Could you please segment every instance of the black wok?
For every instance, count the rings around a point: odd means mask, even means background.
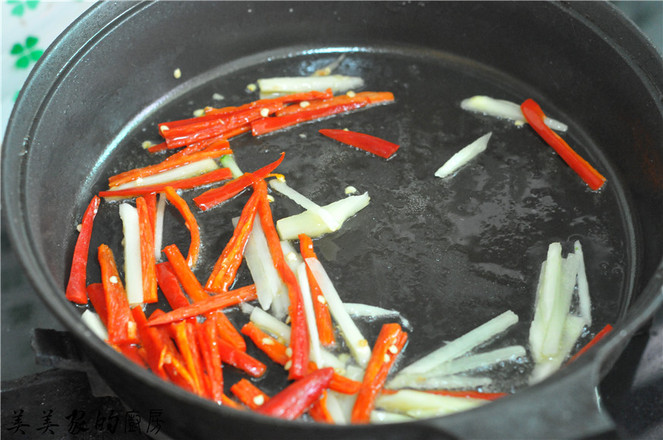
[[[604,3],[491,2],[377,3],[109,2],[96,5],[57,40],[33,71],[14,108],[2,149],[2,192],[5,221],[26,271],[48,307],[73,333],[106,380],[130,407],[147,415],[150,409],[162,409],[163,431],[176,438],[256,438],[267,435],[298,438],[582,437],[609,430],[611,423],[594,391],[635,331],[643,326],[663,301],[663,221],[663,67],[654,49],[616,10]],[[234,104],[254,98],[244,88],[259,77],[307,74],[346,52],[341,73],[362,75],[369,90],[392,90],[397,103],[260,138],[241,137],[232,143],[243,167],[250,170],[287,151],[281,172],[313,199],[325,204],[339,197],[347,184],[369,192],[374,202],[362,222],[360,215],[341,233],[318,240],[320,250],[346,299],[399,309],[414,325],[406,355],[413,359],[509,308],[521,316],[521,323],[505,340],[524,344],[532,311],[537,272],[548,242],[582,240],[585,250],[594,304],[594,332],[609,322],[617,328],[601,345],[537,386],[506,382],[522,390],[513,396],[466,413],[393,426],[332,427],[273,420],[221,408],[163,382],[135,366],[94,337],[79,319],[80,310],[65,301],[63,293],[75,238],[74,229],[90,196],[105,187],[105,179],[118,171],[154,160],[138,147],[143,140],[157,140],[155,123],[189,116],[194,109],[211,104],[214,92],[225,96],[225,103]],[[570,123],[567,139],[607,175],[608,186],[594,194],[527,128],[461,111],[459,101],[477,93],[518,101],[533,96],[552,116]],[[403,145],[398,155],[387,163],[329,143],[315,134],[323,126],[372,132]],[[496,142],[488,153],[449,182],[436,181],[431,175],[453,152],[491,129]],[[227,225],[239,206],[230,204],[202,220],[204,232],[216,228],[214,241],[206,245],[207,263],[231,232]],[[119,252],[121,237],[112,205],[99,213],[92,248],[104,241]],[[173,225],[169,237],[184,247],[187,235]],[[285,202],[276,208],[277,218],[297,210]],[[374,325],[364,325],[370,340],[376,336]],[[89,279],[99,275],[91,266]],[[268,390],[279,381],[263,383]]]

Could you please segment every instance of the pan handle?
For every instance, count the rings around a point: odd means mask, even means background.
[[[607,411],[603,408],[598,391],[599,375],[597,365],[592,363],[581,365],[570,365],[567,371],[561,372],[542,383],[474,410],[424,421],[427,429],[435,429],[446,436],[451,435],[461,439],[484,438],[584,438],[603,433],[614,432],[615,425]]]

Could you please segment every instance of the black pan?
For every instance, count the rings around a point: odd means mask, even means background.
[[[176,438],[257,438],[262,435],[331,438],[552,437],[585,436],[609,430],[611,423],[594,391],[609,370],[634,332],[643,326],[662,302],[663,208],[663,67],[653,47],[607,3],[486,2],[372,3],[119,2],[97,4],[58,39],[35,68],[14,109],[3,146],[3,204],[6,224],[27,272],[46,304],[77,338],[106,380],[131,408],[148,415],[150,409],[163,409],[163,431]],[[502,387],[520,390],[516,395],[467,413],[393,426],[332,427],[273,420],[221,408],[163,382],[135,366],[94,337],[79,319],[80,310],[65,301],[63,293],[75,238],[74,228],[92,194],[105,188],[107,177],[121,170],[159,160],[140,150],[142,140],[158,140],[155,123],[189,116],[195,109],[214,104],[213,94],[224,94],[224,106],[255,99],[244,87],[259,77],[307,74],[346,53],[339,73],[363,76],[368,90],[391,90],[396,96],[395,103],[257,138],[246,136],[231,141],[243,169],[253,169],[287,152],[281,169],[291,184],[321,204],[340,198],[348,184],[371,194],[372,204],[339,232],[315,242],[344,299],[398,309],[413,324],[406,356],[411,361],[509,308],[518,314],[522,322],[497,343],[525,343],[533,309],[533,289],[549,242],[583,242],[593,298],[594,332],[611,322],[617,329],[596,349],[542,383],[526,388],[522,379],[531,365],[501,368]],[[550,115],[571,125],[565,137],[609,178],[606,188],[592,193],[529,128],[461,111],[460,100],[478,93],[519,102],[532,96]],[[316,134],[320,128],[355,128],[402,144],[397,156],[386,162],[331,142]],[[230,233],[229,223],[243,202],[242,198],[198,217],[208,237],[199,273],[205,273]],[[449,181],[438,180],[432,174],[452,153],[488,131],[494,132],[489,150]],[[116,205],[108,204],[99,212],[92,249],[103,241],[122,255]],[[168,236],[185,249],[187,236],[173,211]],[[281,199],[274,207],[276,218],[296,212],[296,207]],[[283,380],[276,376],[260,384],[272,392]],[[376,338],[376,323],[363,323],[369,339]],[[244,317],[238,312],[231,316],[239,323]],[[92,266],[88,278],[99,277]]]

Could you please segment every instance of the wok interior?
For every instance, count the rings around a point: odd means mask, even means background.
[[[661,260],[663,240],[656,219],[663,218],[663,171],[660,108],[637,68],[600,36],[595,25],[561,5],[476,3],[396,4],[169,2],[131,7],[86,45],[66,66],[44,105],[31,137],[21,188],[29,237],[54,286],[64,287],[75,238],[74,228],[91,194],[105,188],[108,175],[157,160],[140,149],[143,140],[157,141],[156,123],[185,117],[205,105],[234,105],[254,99],[244,88],[259,77],[305,75],[345,53],[339,73],[363,76],[367,90],[393,90],[397,102],[258,138],[244,136],[231,142],[241,168],[252,170],[287,152],[281,169],[291,185],[322,205],[337,199],[348,184],[369,193],[373,202],[339,232],[316,241],[318,252],[345,300],[400,310],[413,326],[406,354],[411,361],[509,308],[519,315],[522,323],[498,343],[525,343],[539,268],[549,242],[563,241],[566,250],[578,238],[585,248],[596,329],[621,317]],[[566,139],[609,178],[605,189],[594,194],[526,127],[461,111],[460,100],[478,93],[519,102],[533,96],[550,115],[571,125]],[[398,155],[388,162],[330,142],[317,134],[318,128],[347,128],[374,134],[401,144]],[[205,275],[230,235],[230,218],[239,214],[240,200],[198,216],[206,240],[200,273]],[[488,131],[494,132],[489,149],[482,157],[446,182],[433,177],[433,173],[451,154]],[[121,231],[115,205],[101,210],[91,248],[104,241],[114,249],[121,265]],[[188,237],[172,211],[168,237],[185,249]],[[298,212],[297,206],[277,197],[275,218]],[[362,324],[370,340],[378,333],[378,324]],[[47,301],[65,301],[61,292],[47,292]],[[225,96],[223,103],[212,100],[215,92]],[[182,79],[172,77],[176,67],[182,70]],[[506,379],[506,388],[523,385]],[[574,36],[565,30],[574,22]]]

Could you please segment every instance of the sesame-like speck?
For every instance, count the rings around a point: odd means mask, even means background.
[[[396,345],[391,345],[389,348],[389,352],[393,354],[399,353],[398,352],[398,347],[394,346]]]
[[[109,279],[109,281],[113,284],[114,284],[118,283],[119,280],[118,279],[116,276],[111,276]]]
[[[199,117],[204,115],[205,114],[205,110],[203,109],[197,109],[193,112],[193,116],[195,117]]]
[[[300,133],[299,136],[300,138],[304,139],[308,138],[307,137],[306,133]]]
[[[255,404],[259,406],[260,406],[264,404],[265,400],[263,395],[258,395],[253,398],[254,405]]]
[[[218,93],[214,93],[212,96],[213,99],[216,100],[223,100],[225,99],[224,96]]]
[[[81,232],[82,228],[82,224],[78,224],[76,227],[77,231],[80,232]]]
[[[262,341],[263,344],[266,345],[273,345],[274,343],[275,342],[271,339],[269,338],[263,338]]]
[[[286,370],[289,370],[292,366],[292,361],[290,360],[288,360],[284,366],[285,371]]]
[[[353,91],[351,90],[347,92],[346,95],[351,98],[356,96],[356,93]]]
[[[174,78],[178,79],[181,78],[182,74],[181,70],[182,69],[178,68],[174,70],[173,74]]]
[[[326,303],[326,300],[324,296],[322,295],[318,295],[316,299],[317,299],[319,303],[324,304]]]
[[[301,108],[305,108],[309,106],[310,104],[310,102],[308,101],[301,101],[299,104]]]
[[[367,347],[368,345],[368,341],[366,339],[362,339],[358,341],[358,345],[361,347]]]
[[[247,89],[248,91],[253,92],[257,90],[257,85],[252,83],[247,85]]]
[[[269,114],[269,109],[267,108],[262,108],[260,111],[260,115],[263,117],[267,117]]]
[[[390,361],[390,357],[389,354],[385,353],[384,356],[384,362],[388,362]]]
[[[291,347],[287,347],[285,351],[286,356],[291,357],[292,357],[293,351],[292,353],[292,349]]]
[[[169,126],[163,125],[160,128],[160,129],[162,132],[167,131],[171,128],[167,127]]]
[[[345,194],[348,195],[357,193],[358,191],[355,187],[351,186],[347,186],[344,191],[345,191]]]
[[[274,200],[275,200],[273,196],[268,194],[267,197],[268,202],[274,202]]]
[[[147,149],[154,145],[153,144],[150,140],[142,142],[142,148]]]

